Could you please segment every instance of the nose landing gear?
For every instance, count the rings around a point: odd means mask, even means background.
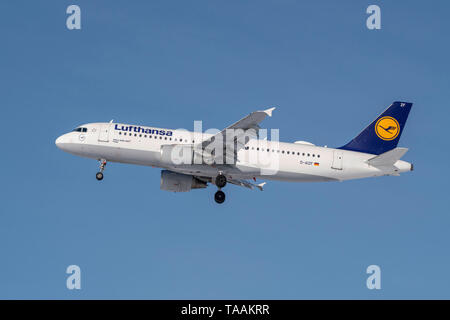
[[[99,182],[100,181],[103,179],[103,172],[107,163],[108,162],[104,159],[100,159],[100,171],[96,173],[96,178]]]
[[[220,189],[215,193],[214,198],[214,200],[219,204],[223,203],[225,200],[225,194],[222,190],[221,192],[221,188],[225,187],[227,180],[226,176],[221,173],[218,173],[220,174],[216,177],[215,182],[216,186]]]

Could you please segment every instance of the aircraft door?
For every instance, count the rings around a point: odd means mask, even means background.
[[[332,167],[333,169],[342,170],[343,168],[343,152],[338,150],[335,150],[333,153],[333,158]]]
[[[103,123],[105,124],[101,124],[100,127],[98,141],[103,142],[109,142],[110,131],[111,123]]]

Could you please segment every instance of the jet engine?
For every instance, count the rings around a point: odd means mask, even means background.
[[[193,189],[207,188],[207,183],[200,180],[192,176],[178,173],[167,170],[161,170],[161,181],[160,188],[163,190],[177,192],[187,192]]]

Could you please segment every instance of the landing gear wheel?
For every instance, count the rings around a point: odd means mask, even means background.
[[[226,175],[220,174],[216,177],[215,182],[215,183],[218,188],[222,188],[226,186],[227,180],[225,176]]]
[[[100,181],[103,179],[103,172],[107,163],[108,162],[104,159],[99,159],[100,165],[100,171],[96,173],[96,178],[99,182]]]
[[[220,204],[224,202],[225,200],[225,193],[223,191],[219,190],[215,193],[215,194],[214,198],[216,202]]]
[[[103,173],[102,172],[98,172],[96,175],[96,179],[100,181],[101,180],[103,179]]]

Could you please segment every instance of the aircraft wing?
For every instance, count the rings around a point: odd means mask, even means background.
[[[241,129],[245,130],[252,129],[252,128],[257,130],[260,128],[258,124],[264,120],[266,116],[272,116],[272,113],[275,108],[276,107],[274,107],[261,111],[256,111],[251,113],[247,116],[228,127],[225,129]]]
[[[255,184],[250,182],[246,180],[234,179],[230,179],[232,180],[228,180],[229,183],[244,187],[251,189],[257,188],[261,191],[263,191],[263,187],[266,183],[266,182],[258,184]]]
[[[223,159],[222,159],[218,159],[218,155],[211,155],[209,161],[217,163],[220,160],[222,161],[218,163],[234,163],[238,151],[243,148],[246,142],[244,137],[257,137],[260,128],[259,124],[268,116],[272,117],[272,113],[275,107],[265,110],[252,112],[247,116],[224,129],[215,135],[201,142],[201,146],[197,146],[203,151],[208,151],[202,154],[205,158],[205,154],[210,154],[212,150],[215,146],[213,142],[219,139],[223,142]],[[227,132],[233,134],[232,138],[227,139]]]
[[[258,184],[253,183],[247,180],[241,179],[227,179],[227,183],[228,182],[235,185],[248,188],[251,189],[257,188],[261,191],[263,191],[263,188],[266,183],[267,182],[265,182]],[[194,175],[195,178],[206,183],[210,182],[210,180],[208,177],[198,176]]]

